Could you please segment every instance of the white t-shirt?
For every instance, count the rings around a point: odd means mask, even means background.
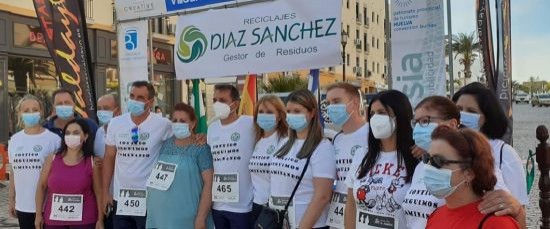
[[[343,133],[337,134],[336,138],[333,141],[335,152],[335,156],[337,172],[336,184],[335,191],[342,194],[347,194],[348,189],[345,181],[352,162],[354,156],[359,149],[366,150],[368,147],[368,141],[369,125],[365,124],[355,131],[351,133],[345,134]]]
[[[270,136],[265,138],[261,138],[256,144],[254,151],[249,164],[249,169],[253,186],[254,197],[253,202],[257,204],[262,205],[266,204],[269,200],[270,186],[270,172],[269,167],[273,154],[276,153],[280,138],[277,133],[274,133]]]
[[[170,121],[157,115],[149,114],[145,121],[138,126],[139,132],[139,141],[135,144],[133,143],[131,130],[137,125],[131,119],[131,115],[126,113],[111,120],[108,126],[105,143],[110,146],[115,146],[117,150],[116,155],[114,175],[114,187],[113,198],[117,201],[120,188],[139,189],[146,189],[146,182],[158,157],[163,142],[173,135]]]
[[[435,209],[445,204],[445,200],[437,198],[430,194],[427,190],[424,182],[424,178],[425,164],[421,162],[417,165],[415,170],[411,184],[411,186],[406,195],[404,201],[402,205],[405,215],[407,228],[425,228],[428,218]]]
[[[308,168],[297,190],[293,199],[293,203],[295,215],[294,217],[296,226],[298,226],[313,198],[314,190],[313,178],[322,178],[335,179],[336,175],[336,166],[334,162],[334,149],[332,145],[327,139],[323,139],[319,144],[312,154]],[[271,196],[280,197],[290,197],[295,186],[302,172],[307,159],[297,159],[297,155],[305,141],[297,138],[291,149],[284,158],[272,157],[270,168],[271,176]],[[328,203],[323,212],[313,227],[325,227],[328,214]],[[284,144],[279,144],[280,147]]]
[[[103,159],[104,158],[105,150],[105,140],[106,136],[105,132],[105,128],[106,127],[102,126],[98,128],[94,141],[94,155]]]
[[[210,145],[213,157],[214,173],[225,174],[237,173],[239,185],[239,203],[231,203],[213,202],[213,209],[238,213],[243,213],[250,212],[252,208],[253,190],[250,173],[248,166],[254,149],[255,137],[254,121],[252,117],[248,116],[240,116],[235,122],[223,126],[219,120],[214,122],[208,127],[207,138],[208,144]]]
[[[404,212],[402,206],[405,196],[411,185],[410,183],[405,183],[407,173],[404,161],[398,168],[397,151],[392,152],[381,152],[372,170],[366,173],[363,178],[358,178],[358,172],[352,173],[348,173],[348,177],[346,181],[348,188],[352,188],[357,208],[360,209],[370,215],[369,219],[376,222],[378,217],[397,221],[398,228],[407,229]],[[358,151],[353,160],[350,171],[357,171],[365,155],[364,151]],[[361,216],[361,213],[357,212],[356,214]]]
[[[49,155],[58,151],[61,143],[60,137],[56,134],[46,129],[41,133],[36,135],[25,134],[24,129],[12,136],[8,148],[9,160],[13,173],[15,185],[16,199],[15,205],[16,210],[23,212],[32,213],[36,212],[35,206],[35,195],[42,167],[46,159]]]
[[[500,169],[503,179],[505,185],[513,196],[523,205],[528,205],[529,199],[527,192],[526,185],[525,172],[523,166],[522,161],[518,154],[513,147],[505,143],[503,140],[494,139],[489,141],[493,152],[495,167]],[[501,149],[502,147],[502,165],[500,159]]]

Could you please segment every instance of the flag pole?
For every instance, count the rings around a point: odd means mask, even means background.
[[[451,12],[451,1],[447,0],[447,13],[448,33],[448,47],[449,69],[448,67],[449,75],[449,84],[450,96],[451,98],[454,94],[454,73],[453,64],[452,37],[452,33]]]

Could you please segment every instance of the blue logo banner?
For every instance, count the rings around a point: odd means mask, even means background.
[[[167,12],[177,11],[180,10],[191,9],[210,5],[222,3],[233,2],[237,2],[234,0],[165,0]]]

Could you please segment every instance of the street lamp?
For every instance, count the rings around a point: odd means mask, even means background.
[[[346,52],[345,48],[347,44],[348,35],[346,31],[342,30],[341,35],[342,52],[343,66],[343,82],[347,81],[346,80],[346,72],[345,74],[346,66]]]

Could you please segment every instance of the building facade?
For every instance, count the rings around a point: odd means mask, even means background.
[[[61,85],[56,75],[54,64],[49,53],[37,19],[32,0],[10,0],[0,2],[0,35],[0,143],[6,143],[9,137],[20,129],[17,125],[15,108],[19,100],[26,94],[34,94],[43,100],[46,106],[46,116],[51,115],[51,93]],[[98,97],[106,93],[119,93],[118,55],[117,39],[114,22],[113,0],[84,0],[89,42],[93,68],[95,92]],[[175,79],[175,74],[172,51],[174,42],[173,34],[175,26],[166,19],[150,20],[154,32],[153,47],[150,53],[150,59],[153,63],[154,74],[149,77],[157,91],[156,103],[165,113],[169,112],[174,103],[182,100],[182,82]]]

